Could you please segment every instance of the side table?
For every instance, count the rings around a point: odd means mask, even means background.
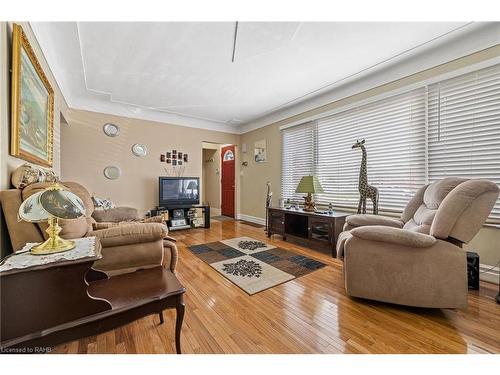
[[[183,296],[185,289],[170,270],[160,266],[108,278],[104,273],[92,269],[93,262],[102,257],[99,239],[92,238],[92,246],[85,247],[84,251],[76,249],[61,253],[44,256],[32,256],[28,254],[11,255],[0,268],[0,290],[1,296],[0,325],[0,352],[13,353],[28,349],[32,353],[45,351],[57,344],[104,332],[154,313],[160,314],[160,325],[163,321],[162,310],[173,307],[177,311],[175,340],[177,353],[181,353],[180,337],[184,311]]]

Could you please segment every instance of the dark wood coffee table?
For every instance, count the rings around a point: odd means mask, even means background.
[[[94,261],[101,258],[100,245],[97,244],[95,254],[85,258],[69,261],[57,261],[49,264],[21,269],[15,269],[0,273],[1,307],[0,352],[12,353],[21,352],[31,353],[49,351],[51,346],[61,343],[105,332],[151,314],[159,314],[160,325],[163,321],[162,310],[171,308],[175,308],[177,312],[175,330],[176,352],[181,353],[180,338],[184,312],[183,296],[185,289],[170,270],[160,266],[108,278],[103,273],[91,269]]]
[[[157,267],[143,270],[91,282],[88,288],[89,297],[105,300],[110,304],[113,312],[113,318],[106,320],[106,331],[144,316],[154,313],[159,313],[160,324],[164,324],[163,309],[176,308],[175,340],[177,353],[181,355],[180,337],[185,308],[183,297],[185,289],[171,271],[163,267]],[[105,325],[102,321],[101,326]]]

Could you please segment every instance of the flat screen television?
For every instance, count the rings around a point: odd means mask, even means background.
[[[159,177],[159,207],[170,207],[192,205],[199,204],[199,177]]]

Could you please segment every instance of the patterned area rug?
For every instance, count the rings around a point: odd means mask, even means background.
[[[197,245],[188,247],[193,253],[246,292],[251,295],[307,274],[325,266],[324,263],[254,239],[249,237],[240,237],[222,241]]]

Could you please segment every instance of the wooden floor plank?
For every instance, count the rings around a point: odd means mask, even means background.
[[[171,233],[178,240],[179,258],[177,276],[187,290],[185,297],[186,311],[182,333],[183,353],[500,353],[500,305],[495,303],[496,286],[481,282],[481,291],[469,292],[469,306],[467,310],[439,310],[410,308],[347,297],[344,288],[341,262],[325,254],[282,241],[277,235],[268,240],[262,227],[250,225],[239,221],[213,221],[211,229],[195,229]],[[250,296],[191,253],[188,246],[240,236],[253,237],[324,262],[328,266],[302,277]],[[53,353],[175,353],[174,330],[175,312],[164,311],[165,323],[160,325],[156,314],[102,334],[63,344],[54,348]]]

